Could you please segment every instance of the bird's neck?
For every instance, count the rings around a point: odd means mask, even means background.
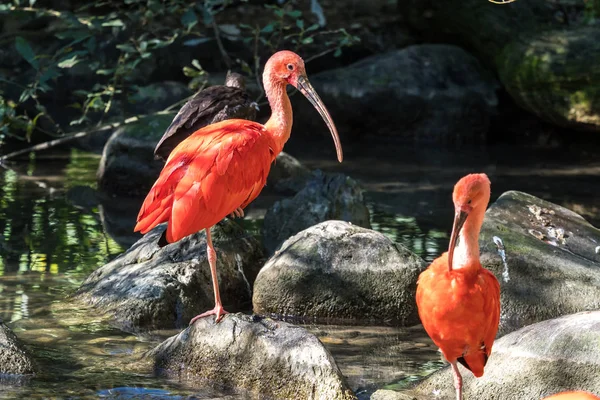
[[[275,81],[265,78],[264,83],[265,92],[269,102],[272,111],[271,116],[265,124],[266,129],[274,139],[274,147],[275,156],[280,153],[290,136],[293,120],[293,116],[291,104],[286,91],[287,82]]]
[[[481,268],[479,246],[479,236],[485,213],[485,206],[475,208],[472,210],[463,227],[460,233],[460,240],[458,245],[456,248],[453,263],[453,269],[459,269],[464,268],[473,269],[477,269]]]

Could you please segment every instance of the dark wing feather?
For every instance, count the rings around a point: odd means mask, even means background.
[[[256,119],[256,109],[249,96],[246,92],[238,88],[218,85],[207,88],[198,93],[182,107],[158,143],[154,152],[156,157],[166,160],[173,149],[182,141],[198,130],[210,124],[233,118],[252,120]]]

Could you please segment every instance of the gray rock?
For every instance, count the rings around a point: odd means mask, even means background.
[[[565,390],[583,389],[600,394],[600,315],[599,311],[574,314],[534,324],[511,333],[497,340],[487,363],[483,377],[475,379],[469,371],[459,366],[463,376],[464,394],[466,399],[503,400],[507,399],[534,400]],[[455,394],[450,367],[435,373],[414,388],[417,393],[432,397],[434,390],[437,394],[435,398],[441,400],[454,400]]]
[[[228,314],[216,325],[212,318],[203,318],[179,334],[168,339],[150,352],[148,356],[154,359],[155,368],[158,373],[196,384],[242,389],[251,393],[250,398],[344,400],[356,399],[348,387],[333,358],[316,337],[303,328],[286,323],[239,314]]]
[[[308,319],[335,321],[342,323],[391,322],[406,325],[419,323],[414,298],[418,274],[426,267],[425,262],[405,248],[395,243],[380,233],[341,221],[326,221],[303,231],[288,239],[260,271],[254,285],[253,305],[255,313],[272,314]]]
[[[480,236],[481,258],[482,264],[494,272],[501,284],[501,310],[500,335],[536,322],[581,311],[600,309],[600,255],[595,251],[600,242],[600,232],[576,213],[522,192],[510,191],[501,195],[487,211]],[[508,267],[508,282],[503,277],[504,267],[493,240],[496,235],[504,244]]]
[[[206,243],[204,230],[160,249],[156,243],[167,225],[162,224],[148,233],[121,256],[93,272],[82,284],[75,295],[76,299],[95,306],[98,310],[111,316],[115,326],[126,331],[183,327],[196,315],[214,307],[214,299],[210,271],[206,257]],[[241,308],[251,301],[251,286],[263,260],[262,248],[258,241],[244,232],[235,222],[225,219],[212,229],[213,241],[217,255],[217,266],[222,300],[226,308]]]
[[[369,400],[416,400],[417,398],[411,395],[404,393],[391,390],[380,389],[374,392],[369,398]]]
[[[264,246],[271,255],[281,243],[293,235],[316,224],[328,220],[340,220],[347,221],[359,226],[370,228],[369,212],[364,202],[362,190],[358,183],[349,177],[342,174],[323,173],[318,170],[313,172],[302,190],[293,197],[280,200],[267,210],[263,225],[263,232]]]
[[[276,192],[294,194],[300,191],[305,186],[307,181],[310,177],[310,170],[299,162],[298,160],[285,152],[281,152],[276,158],[275,162],[272,165],[267,180],[267,186],[272,187]]]
[[[403,49],[369,57],[349,66],[317,74],[311,77],[311,81],[330,111],[340,132],[355,132],[359,135],[377,135],[402,137],[419,142],[451,142],[481,140],[486,134],[497,105],[496,89],[498,84],[486,72],[475,58],[458,47],[449,45],[428,44],[410,46]],[[294,96],[295,128],[304,131],[326,132],[320,118],[314,118],[314,112],[304,99],[295,99],[302,96]]]
[[[10,374],[27,375],[34,374],[36,369],[33,360],[29,354],[25,349],[14,333],[0,319],[0,374]],[[11,384],[15,383],[13,379],[1,379],[0,384]]]
[[[154,147],[172,120],[172,115],[155,115],[142,118],[139,121],[124,125],[115,131],[105,145],[97,173],[98,189],[110,194],[136,196],[145,196],[159,175],[164,163],[154,159]]]

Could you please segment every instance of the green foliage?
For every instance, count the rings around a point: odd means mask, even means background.
[[[81,87],[73,91],[73,99],[65,105],[80,111],[80,116],[69,122],[71,126],[101,122],[114,107],[116,98],[124,105],[138,89],[140,83],[147,79],[141,72],[145,64],[158,62],[157,52],[175,44],[193,47],[216,38],[226,65],[230,65],[232,59],[249,75],[257,76],[267,55],[285,47],[299,52],[305,50],[311,55],[307,60],[331,53],[339,57],[343,47],[352,45],[359,40],[342,29],[325,31],[319,25],[307,23],[295,0],[291,0],[281,6],[265,5],[269,16],[263,26],[237,23],[243,42],[253,49],[253,60],[246,60],[236,55],[231,58],[222,44],[216,22],[217,14],[226,17],[237,11],[230,0],[208,0],[193,2],[182,0],[125,0],[121,2],[103,1],[84,4],[73,10],[57,10],[35,7],[35,0],[13,0],[12,5],[1,5],[0,12],[31,19],[53,18],[51,33],[55,39],[49,47],[47,39],[41,44],[29,38],[26,32],[16,35],[12,42],[14,49],[29,68],[18,76],[5,76],[0,69],[0,83],[17,86],[20,90],[20,97],[11,101],[3,98],[0,91],[0,140],[9,135],[29,140],[41,116],[50,122],[60,135],[69,128],[58,126],[46,108],[43,99],[60,85],[61,77],[77,78],[95,72],[94,82],[82,81]],[[191,66],[183,66],[183,73],[191,79],[190,88],[202,87],[207,81],[206,73],[198,61],[194,60]]]

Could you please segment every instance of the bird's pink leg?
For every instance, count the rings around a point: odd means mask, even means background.
[[[244,217],[244,212],[242,208],[240,207],[237,208],[237,209],[232,212],[229,216],[231,217],[229,218],[239,218]]]
[[[462,400],[462,378],[459,370],[457,365],[457,361],[455,360],[451,363],[454,380],[455,387],[456,391],[456,399],[458,400]]]
[[[189,322],[191,326],[197,319],[212,315],[215,315],[215,322],[218,323],[222,319],[223,315],[227,314],[222,305],[220,297],[217,273],[216,268],[216,253],[213,246],[211,237],[210,228],[206,228],[207,252],[207,257],[210,267],[213,286],[215,298],[215,305],[214,309],[210,310],[199,315],[195,317]]]

